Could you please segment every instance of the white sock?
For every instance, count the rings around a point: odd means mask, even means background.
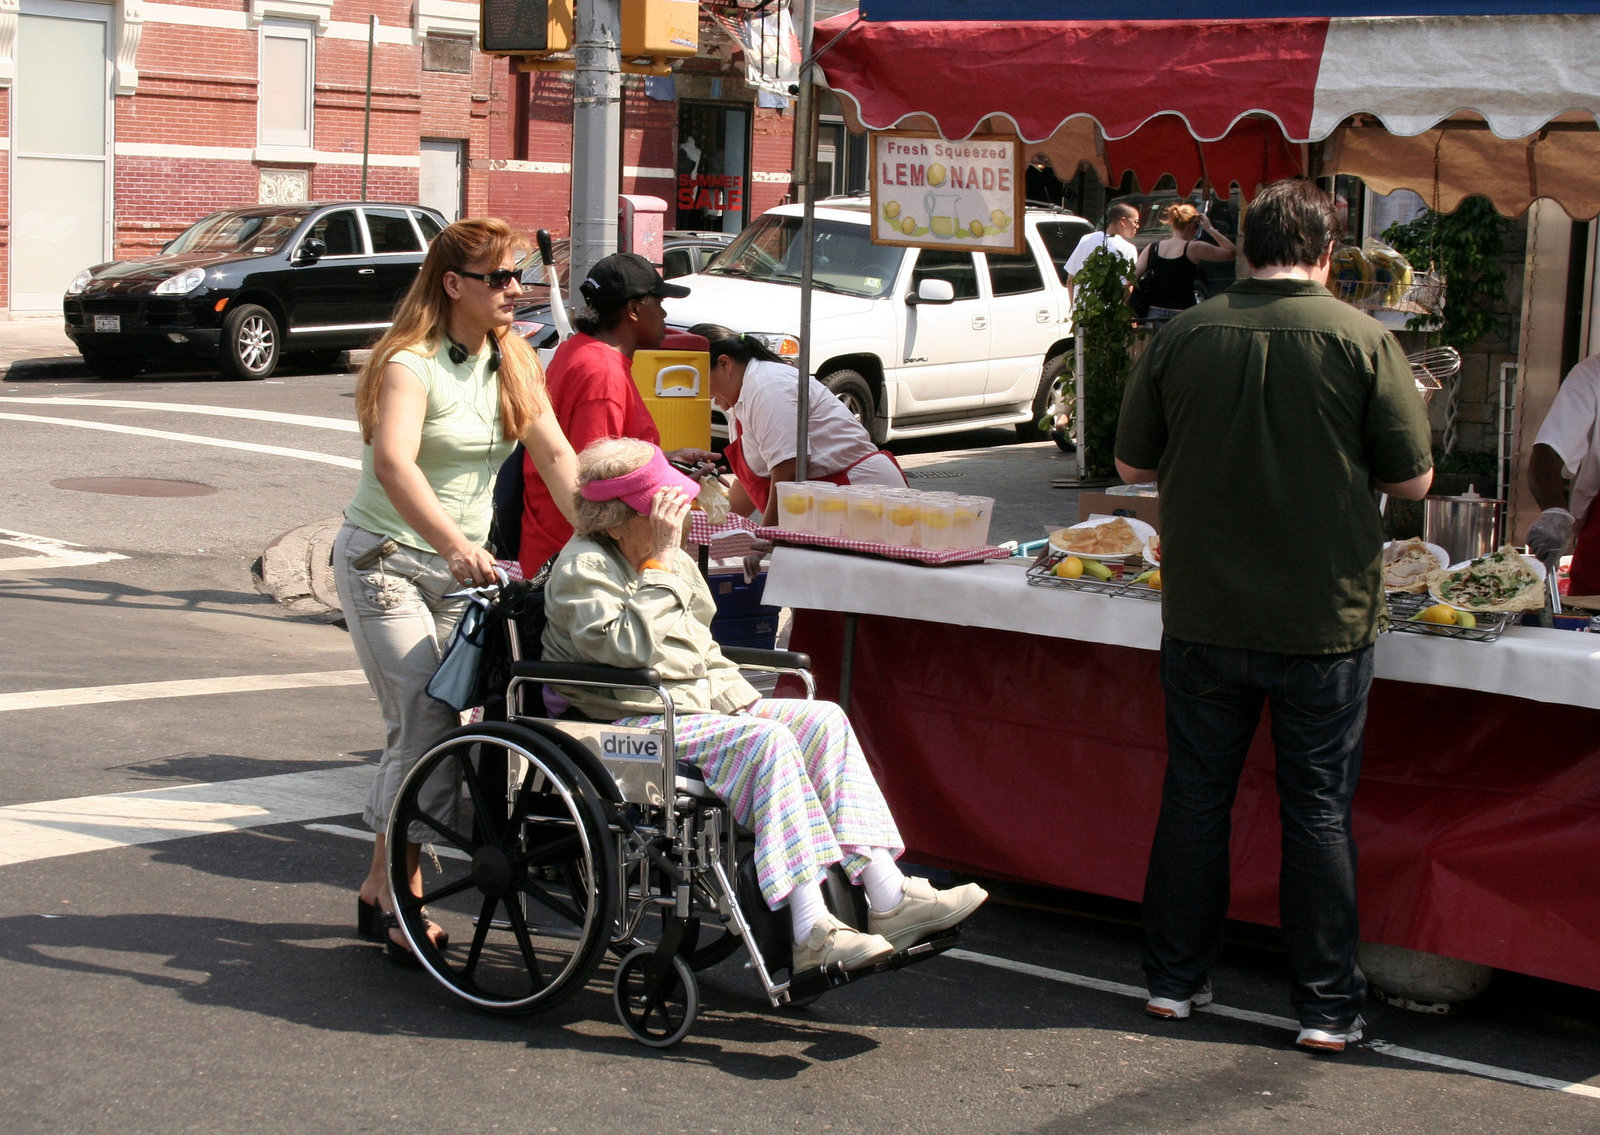
[[[791,915],[793,940],[797,943],[803,942],[809,935],[816,923],[829,913],[825,903],[819,879],[814,879],[806,883],[795,886],[788,897],[788,904]]]
[[[890,911],[899,905],[903,897],[906,877],[900,870],[891,855],[885,849],[873,849],[870,861],[860,875],[858,881],[865,891],[869,908],[880,913]]]

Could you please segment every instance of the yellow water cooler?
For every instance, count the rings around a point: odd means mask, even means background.
[[[681,333],[667,335],[660,348],[653,350],[637,349],[632,360],[632,376],[661,435],[661,449],[668,451],[688,447],[710,449],[711,406],[710,402],[708,341],[702,336]]]

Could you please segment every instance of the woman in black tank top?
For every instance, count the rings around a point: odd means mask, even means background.
[[[1136,268],[1136,279],[1149,268],[1153,274],[1150,290],[1150,306],[1146,321],[1152,323],[1163,322],[1196,303],[1195,285],[1200,276],[1199,263],[1204,262],[1227,262],[1235,257],[1234,243],[1213,227],[1209,218],[1187,203],[1173,203],[1164,209],[1161,219],[1172,230],[1169,236],[1141,251]],[[1195,239],[1203,229],[1216,244],[1199,242]]]

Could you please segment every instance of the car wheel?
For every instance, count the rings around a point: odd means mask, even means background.
[[[230,312],[224,322],[220,354],[221,369],[226,376],[238,379],[260,379],[268,377],[277,366],[281,349],[281,334],[276,320],[270,311],[258,305],[244,304]]]
[[[867,431],[874,445],[880,446],[884,444],[886,430],[881,418],[876,414],[875,401],[866,379],[855,370],[839,370],[828,375],[821,381],[842,402],[852,415]]]
[[[139,374],[144,369],[144,361],[140,359],[109,355],[93,351],[79,349],[85,364],[92,373],[99,378],[110,381],[127,380]]]
[[[1071,356],[1064,352],[1046,359],[1043,367],[1039,386],[1031,406],[1032,416],[1027,422],[1018,423],[1015,427],[1019,439],[1026,442],[1041,441],[1056,432],[1048,428],[1041,428],[1040,423],[1049,407],[1057,401],[1058,388]]]

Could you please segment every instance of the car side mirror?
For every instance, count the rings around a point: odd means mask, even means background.
[[[327,254],[327,245],[323,240],[312,237],[303,241],[295,254],[295,264],[313,264]]]
[[[954,302],[955,296],[953,284],[949,280],[935,279],[924,279],[919,285],[916,291],[907,295],[906,304],[913,306],[920,304],[946,304]]]

